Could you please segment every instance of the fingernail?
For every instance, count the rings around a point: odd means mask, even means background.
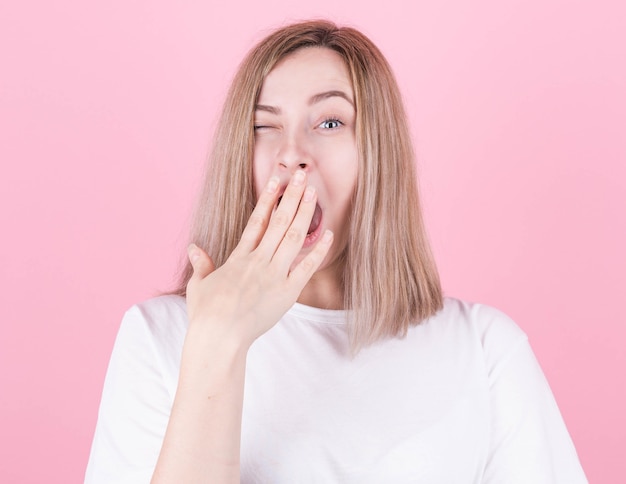
[[[199,257],[198,247],[193,243],[188,246],[188,253],[190,261],[193,262]]]
[[[309,202],[313,200],[315,195],[315,188],[312,186],[308,186],[305,191],[304,193],[303,200],[307,202]]]
[[[305,172],[301,170],[297,170],[293,176],[292,183],[297,186],[302,184],[303,183],[305,178]]]
[[[275,193],[278,187],[280,179],[276,176],[274,176],[270,178],[270,179],[267,186],[267,192],[270,193]]]
[[[322,242],[326,243],[330,242],[333,237],[333,232],[329,230],[326,230],[322,238]]]

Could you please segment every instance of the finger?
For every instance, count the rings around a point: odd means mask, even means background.
[[[272,261],[278,268],[286,274],[293,263],[294,259],[302,249],[315,209],[317,201],[317,197],[314,187],[308,186],[303,195],[295,216],[291,224],[285,233],[280,243],[273,256]]]
[[[288,277],[288,280],[293,283],[295,288],[299,291],[301,291],[323,262],[333,242],[334,235],[330,230],[326,230],[319,242],[315,245],[313,249],[290,273]]]
[[[205,278],[209,274],[214,271],[215,267],[213,261],[206,252],[196,245],[192,243],[188,248],[188,254],[190,262],[193,268],[193,273],[190,279],[189,283],[194,283]]]
[[[277,176],[271,177],[260,196],[248,222],[243,232],[240,240],[237,246],[233,252],[234,255],[239,252],[248,253],[256,248],[264,234],[277,201],[278,188],[280,180]]]
[[[270,218],[266,231],[261,241],[259,242],[258,251],[265,254],[271,258],[280,244],[291,225],[297,212],[305,190],[306,174],[303,170],[297,170],[291,178],[289,183],[283,195],[280,203]]]

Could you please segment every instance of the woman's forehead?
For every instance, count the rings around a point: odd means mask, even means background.
[[[297,98],[304,100],[315,100],[315,95],[331,92],[342,93],[349,102],[354,103],[354,96],[349,71],[341,55],[328,48],[313,47],[300,49],[281,60],[268,74],[263,83],[258,103],[279,103],[284,100],[290,100]]]

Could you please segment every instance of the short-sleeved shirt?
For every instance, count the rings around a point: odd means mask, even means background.
[[[273,328],[253,343],[247,358],[241,441],[241,483],[301,483],[548,484],[575,484],[587,482],[572,442],[546,380],[522,330],[503,313],[490,307],[447,298],[441,312],[410,329],[405,337],[382,340],[361,350],[356,356],[351,354],[347,328],[348,312],[314,308],[296,303]],[[177,296],[161,296],[132,307],[124,316],[108,368],[86,478],[86,483],[148,483],[155,467],[176,392],[182,348],[188,324],[185,299]]]

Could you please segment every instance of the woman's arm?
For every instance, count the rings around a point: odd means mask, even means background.
[[[153,477],[152,483],[239,482],[240,439],[246,357],[248,349],[255,339],[270,329],[295,302],[307,282],[321,264],[332,242],[332,235],[329,231],[311,252],[291,271],[291,266],[301,249],[316,203],[315,191],[310,187],[305,190],[305,173],[299,170],[292,178],[276,211],[272,214],[278,198],[278,178],[272,178],[260,197],[238,245],[224,265],[215,270],[210,257],[196,246],[191,245],[189,256],[195,272],[186,287],[189,327],[183,348],[178,387],[163,444]]]

